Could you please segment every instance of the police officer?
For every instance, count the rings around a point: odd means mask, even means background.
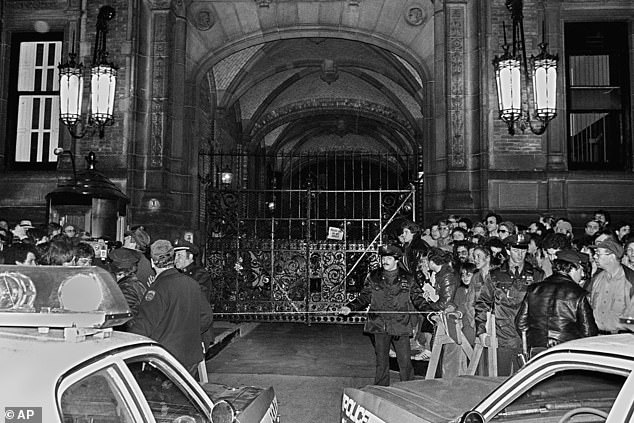
[[[201,334],[211,326],[211,318],[212,312],[208,302],[203,299],[197,282],[188,276],[181,273],[174,268],[174,253],[172,244],[166,240],[157,240],[151,246],[151,261],[157,275],[153,283],[146,293],[140,305],[138,317],[132,321],[130,332],[146,336],[159,342],[179,360],[191,373],[195,375],[197,364],[204,359],[201,343]]]
[[[178,239],[173,243],[175,256],[174,261],[175,267],[183,273],[195,279],[199,284],[205,299],[211,303],[212,282],[210,274],[201,266],[196,263],[196,258],[199,253],[198,247],[189,241],[182,239]]]
[[[382,267],[370,272],[365,280],[363,288],[358,298],[340,309],[340,314],[347,315],[354,311],[364,310],[369,304],[368,317],[364,329],[365,333],[373,334],[376,360],[375,385],[389,386],[389,350],[392,343],[396,353],[401,381],[413,380],[414,372],[411,361],[411,348],[409,339],[413,332],[412,319],[413,306],[420,309],[425,302],[421,288],[414,280],[414,276],[405,269],[398,261],[404,251],[398,246],[391,245],[381,247],[379,251],[381,258]]]
[[[208,271],[196,263],[196,258],[199,253],[198,247],[192,243],[184,239],[177,239],[174,243],[174,250],[175,256],[174,261],[175,267],[183,273],[189,276],[198,282],[200,287],[202,296],[210,305],[213,304],[212,293],[212,281],[211,276]],[[203,341],[206,349],[214,343],[213,324],[209,329],[202,334]]]
[[[490,272],[490,278],[484,284],[475,305],[476,336],[480,337],[483,344],[486,333],[487,313],[491,312],[495,317],[497,340],[498,345],[497,352],[498,375],[507,376],[520,367],[517,359],[522,353],[522,340],[515,326],[515,318],[526,293],[528,286],[534,283],[541,282],[544,276],[542,271],[525,260],[530,239],[528,235],[520,234],[507,237],[504,241],[505,247],[508,254],[508,260],[499,268]]]

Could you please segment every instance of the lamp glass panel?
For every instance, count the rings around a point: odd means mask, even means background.
[[[501,60],[497,67],[498,95],[500,110],[500,117],[504,120],[509,120],[513,121],[518,119],[521,111],[520,61],[516,59]]]
[[[500,78],[500,72],[496,70],[496,85],[497,91],[498,105],[498,109],[501,111],[503,109],[502,96],[502,82]]]
[[[556,61],[551,59],[534,60],[533,77],[533,89],[535,105],[535,113],[537,117],[542,120],[550,120],[555,116],[556,112]]]
[[[557,74],[557,70],[556,66],[550,66],[547,70],[547,89],[549,94],[547,106],[549,109],[556,110],[556,100]]]
[[[71,69],[67,68],[60,71],[60,116],[65,125],[72,126],[80,119],[83,97],[83,77],[79,68]]]
[[[92,68],[91,93],[91,106],[92,118],[98,122],[103,124],[112,119],[112,110],[114,99],[114,90],[116,82],[116,72],[111,66],[96,66]]]
[[[116,84],[116,72],[115,72],[110,76],[109,87],[109,94],[108,99],[107,112],[108,116],[112,117],[114,112],[114,103]]]

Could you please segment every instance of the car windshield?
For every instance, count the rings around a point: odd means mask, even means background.
[[[492,420],[497,422],[510,421],[552,421],[556,422],[567,412],[582,407],[588,407],[608,413],[626,380],[626,376],[605,372],[575,369],[559,372],[535,385],[498,413]],[[604,418],[596,418],[600,421],[604,421]]]

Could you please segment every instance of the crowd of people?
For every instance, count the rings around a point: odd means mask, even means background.
[[[359,296],[339,310],[343,315],[367,309],[368,316],[365,331],[372,334],[376,357],[376,384],[389,385],[389,355],[398,358],[401,380],[413,379],[411,359],[430,359],[436,322],[428,317],[444,312],[458,318],[462,332],[470,344],[490,342],[490,321],[495,321],[498,375],[509,375],[520,366],[517,359],[568,340],[600,334],[612,334],[624,330],[619,317],[634,315],[634,237],[627,222],[612,223],[607,211],[597,210],[585,224],[583,233],[575,236],[572,223],[568,219],[542,215],[524,226],[491,212],[478,222],[452,215],[425,228],[412,221],[403,221],[392,244],[380,249],[381,267],[369,272]],[[11,227],[6,220],[0,218],[0,263],[16,265],[101,266],[113,274],[134,317],[121,329],[145,335],[162,343],[192,372],[203,357],[200,342],[209,347],[213,341],[211,302],[213,289],[211,277],[196,261],[199,249],[186,239],[150,241],[150,237],[143,227],[135,227],[126,232],[123,242],[110,245],[96,243],[74,225],[50,223],[44,227],[36,227],[27,219]],[[447,344],[443,347],[442,374],[448,377],[463,373],[467,363],[458,345]]]
[[[151,242],[150,236],[142,225],[126,231],[123,241],[109,244],[102,240],[93,240],[87,233],[80,233],[76,225],[51,223],[43,227],[35,227],[30,220],[23,220],[12,227],[6,219],[0,219],[0,264],[31,266],[38,265],[61,266],[97,266],[109,271],[117,282],[132,314],[131,320],[117,329],[147,336],[161,343],[193,374],[204,357],[204,352],[213,342],[213,312],[210,304],[212,291],[211,276],[195,261],[200,250],[190,241],[180,238],[172,242],[162,239]]]
[[[598,209],[585,224],[583,235],[574,236],[572,223],[568,219],[542,215],[524,226],[491,212],[478,222],[452,215],[423,229],[413,221],[404,221],[390,247],[380,249],[382,267],[370,272],[357,299],[341,308],[342,315],[366,309],[368,319],[364,330],[373,335],[376,355],[376,384],[390,384],[385,376],[388,354],[397,357],[402,381],[414,377],[404,357],[430,359],[436,321],[428,317],[441,314],[458,316],[462,333],[471,344],[491,345],[489,324],[494,320],[498,375],[510,375],[521,366],[521,360],[541,350],[571,339],[625,331],[618,318],[634,314],[634,237],[627,222],[612,223],[608,212]],[[467,363],[459,345],[449,343],[443,346],[441,373],[447,377],[464,373]],[[399,267],[387,266],[393,260],[384,258],[391,257],[399,263]]]

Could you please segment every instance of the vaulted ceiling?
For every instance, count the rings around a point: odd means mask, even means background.
[[[353,40],[309,37],[282,40],[265,43],[243,49],[225,58],[214,66],[210,75],[215,85],[215,96],[218,110],[232,111],[231,116],[240,128],[242,138],[271,151],[299,152],[316,149],[389,152],[407,155],[415,151],[414,141],[420,132],[422,100],[420,93],[422,86],[421,77],[410,64],[395,54],[373,45]]]

